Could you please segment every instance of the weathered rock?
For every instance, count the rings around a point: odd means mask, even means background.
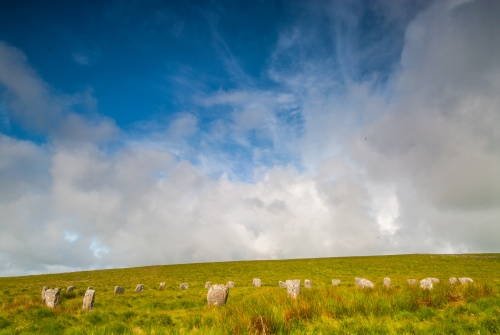
[[[137,284],[136,289],[135,287],[135,292],[139,292],[137,293],[143,292],[144,288],[144,284]]]
[[[293,280],[286,280],[286,283],[287,293],[289,297],[296,299],[300,293],[300,281],[299,279],[295,279]]]
[[[358,288],[369,288],[373,289],[374,288],[374,284],[369,280],[365,278],[355,278],[355,283]]]
[[[114,294],[116,295],[119,294],[123,294],[124,292],[124,288],[120,286],[115,286],[114,290]]]
[[[342,282],[338,279],[334,279],[332,280],[332,284],[333,286],[337,286]]]
[[[180,289],[183,290],[187,290],[188,288],[188,284],[186,283],[181,283],[180,285]]]
[[[219,284],[215,284],[210,287],[207,294],[207,299],[208,305],[213,305],[220,306],[224,305],[227,301],[229,292],[229,288],[225,285]]]
[[[94,306],[95,294],[95,290],[91,289],[90,289],[86,291],[85,294],[83,301],[83,305],[82,309],[85,310],[92,311]]]
[[[474,282],[473,281],[471,278],[467,277],[463,277],[458,279],[461,284],[464,285],[470,283]]]
[[[384,286],[388,288],[392,287],[391,286],[391,279],[387,277],[385,279],[384,277],[383,284]]]
[[[165,282],[160,282],[159,289],[162,290],[165,288],[166,284]]]
[[[42,296],[42,302],[45,302],[45,293],[48,288],[49,290],[48,286],[44,286],[42,289],[42,294],[41,292]]]
[[[235,287],[235,283],[232,281],[227,281],[229,282],[225,285],[229,288],[233,288]]]
[[[66,292],[67,293],[72,293],[74,289],[74,286],[68,286]]]
[[[213,284],[209,281],[205,283],[205,288],[209,289],[212,285]]]
[[[407,279],[407,283],[409,286],[413,286],[417,285],[417,281],[418,283],[417,279]]]
[[[449,280],[450,285],[455,285],[457,281],[457,278],[455,277],[450,277]]]
[[[425,278],[420,281],[420,287],[425,290],[432,290],[433,288],[433,280],[432,282],[431,278]]]
[[[427,279],[431,280],[432,283],[435,284],[439,283],[441,281],[437,278],[429,278]]]
[[[45,302],[48,308],[54,308],[58,305],[59,301],[59,298],[61,289],[60,288],[56,288],[54,289],[47,289],[45,292]]]
[[[312,288],[312,284],[311,280],[307,279],[305,279],[304,283],[304,287],[307,288]]]
[[[282,288],[286,288],[287,287],[285,282],[281,281],[279,281],[279,287]]]
[[[251,284],[255,287],[261,287],[262,284],[260,279],[258,278],[254,278],[253,280],[253,284]]]

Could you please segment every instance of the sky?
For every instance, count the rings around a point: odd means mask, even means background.
[[[47,1],[1,0],[0,28],[0,277],[148,265],[223,261],[423,253],[500,253],[500,2],[455,0],[285,1]]]

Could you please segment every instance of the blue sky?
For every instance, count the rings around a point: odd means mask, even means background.
[[[212,261],[424,252],[497,252],[500,235],[500,154],[499,150],[500,26],[497,22],[500,6],[494,1],[247,1],[180,1],[169,3],[161,1],[38,2],[6,0],[0,15],[0,226],[4,232],[0,238],[0,276],[138,265]]]

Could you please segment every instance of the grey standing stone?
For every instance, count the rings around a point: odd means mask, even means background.
[[[181,283],[180,285],[180,289],[183,290],[187,290],[188,288],[188,284],[186,283]]]
[[[262,284],[260,279],[258,278],[254,278],[253,280],[253,284],[251,284],[255,287],[261,287]]]
[[[114,290],[114,294],[116,295],[119,294],[123,294],[124,292],[124,288],[120,286],[115,286]]]
[[[391,279],[387,277],[385,279],[384,277],[383,284],[384,286],[388,288],[392,287],[391,286]]]
[[[48,288],[49,290],[48,286],[44,286],[42,289],[42,294],[41,292],[42,296],[42,302],[45,302],[45,293]]]
[[[284,282],[280,280],[279,283],[279,287],[282,288],[286,288],[287,287],[285,282]]]
[[[362,289],[366,288],[370,288],[372,289],[374,288],[374,284],[369,280],[365,278],[355,278],[355,283],[358,288],[362,288]]]
[[[95,290],[91,289],[90,289],[86,291],[85,294],[83,301],[83,305],[82,309],[85,310],[92,311],[94,306],[95,294]]]
[[[457,281],[457,278],[455,277],[450,277],[449,280],[450,285],[455,285]]]
[[[307,288],[312,288],[312,284],[311,280],[307,279],[304,281],[304,287]]]
[[[286,284],[287,292],[288,296],[295,299],[299,296],[300,292],[300,281],[299,279],[296,279],[292,280],[286,280]]]
[[[458,279],[461,284],[464,285],[470,283],[474,282],[473,281],[471,278],[467,277],[463,277]]]
[[[432,282],[431,278],[425,278],[420,281],[420,287],[425,290],[432,290],[433,288],[433,280]]]
[[[56,288],[54,289],[47,289],[45,292],[45,302],[48,308],[54,308],[58,305],[59,301],[59,298],[61,289],[60,288]]]
[[[209,281],[208,280],[205,284],[205,288],[209,289],[212,285],[213,284]]]
[[[417,281],[418,283],[417,279],[407,279],[407,285],[409,286],[413,286],[417,285]]]
[[[235,283],[232,281],[227,281],[229,282],[225,285],[229,288],[233,288],[235,287]]]
[[[74,289],[74,286],[68,286],[66,292],[67,293],[72,293]]]
[[[219,284],[215,284],[210,287],[207,294],[207,299],[208,305],[222,306],[223,305],[227,302],[229,292],[229,288],[225,285]]]
[[[160,282],[159,289],[162,290],[165,288],[166,284],[165,282]]]
[[[144,288],[144,284],[137,284],[136,289],[135,287],[135,292],[139,292],[137,293],[143,292]]]
[[[338,279],[334,279],[332,280],[332,284],[333,286],[337,286],[342,282]]]

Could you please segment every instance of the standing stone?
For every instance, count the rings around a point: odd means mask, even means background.
[[[82,309],[85,310],[92,311],[94,306],[95,292],[95,290],[91,289],[90,289],[86,291],[83,301],[83,305]]]
[[[433,280],[432,282],[431,278],[425,278],[420,281],[420,287],[425,290],[432,290],[433,288]]]
[[[235,283],[232,281],[227,281],[229,282],[225,285],[229,288],[233,288],[235,287]]]
[[[42,296],[42,302],[45,302],[45,293],[48,288],[48,286],[44,286],[42,289],[42,294],[41,292]]]
[[[60,288],[56,288],[54,289],[47,289],[45,292],[45,302],[48,308],[54,308],[58,305],[59,301],[59,298],[61,289]]]
[[[123,294],[124,292],[124,288],[120,286],[115,286],[114,290],[114,294],[116,295],[119,294]]]
[[[334,279],[332,280],[332,284],[333,286],[337,286],[342,282],[338,279]]]
[[[205,288],[209,289],[212,285],[213,284],[209,281],[205,283]]]
[[[312,284],[311,280],[307,279],[304,281],[304,287],[307,288],[312,288]]]
[[[229,289],[226,285],[219,284],[215,284],[210,287],[207,294],[207,299],[208,305],[222,306],[223,305],[227,302],[228,297]]]
[[[385,279],[384,277],[383,284],[384,286],[388,288],[392,287],[391,286],[391,279],[387,277]]]
[[[282,288],[286,288],[287,287],[285,282],[284,282],[280,280],[279,283],[279,287]]]
[[[470,283],[474,282],[473,281],[471,278],[467,277],[463,277],[458,279],[461,284],[464,285]]]
[[[407,285],[409,286],[413,286],[417,285],[417,280],[415,279],[407,279]]]
[[[137,293],[143,292],[144,288],[144,284],[137,284],[136,289],[135,287],[135,292],[139,292]]]
[[[68,293],[72,293],[74,289],[74,286],[68,286],[66,291],[67,295]]]
[[[166,284],[165,282],[160,282],[160,284],[159,289],[162,290],[165,288]]]
[[[288,296],[292,298],[297,299],[297,298],[300,293],[300,281],[299,279],[295,279],[293,280],[286,280],[286,284],[287,292]]]
[[[180,285],[180,289],[183,290],[187,290],[188,288],[188,284],[186,283],[181,283]]]
[[[261,287],[262,284],[260,279],[258,278],[254,278],[253,280],[253,284],[251,284],[255,287]]]
[[[374,288],[374,284],[369,280],[365,278],[355,278],[355,283],[358,288],[362,288],[362,289],[366,288],[370,288],[372,289]]]
[[[455,285],[457,281],[457,278],[455,277],[450,277],[449,280],[450,285]]]

